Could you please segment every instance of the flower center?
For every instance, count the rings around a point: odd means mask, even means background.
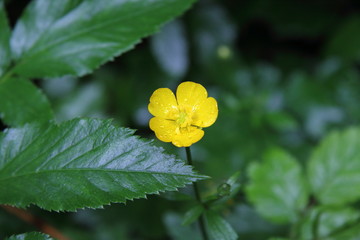
[[[176,119],[177,124],[181,126],[182,127],[186,127],[183,125],[186,125],[187,116],[186,112],[182,111],[179,113],[179,116],[177,120]]]

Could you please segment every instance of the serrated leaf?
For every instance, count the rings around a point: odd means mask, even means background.
[[[0,0],[0,32],[1,30],[0,39],[0,78],[4,73],[6,68],[9,66],[11,57],[10,50],[9,40],[10,38],[10,30],[4,7],[4,5],[3,0]]]
[[[316,207],[310,211],[310,213],[305,217],[301,223],[300,228],[300,239],[304,240],[317,238],[324,239],[328,239],[327,237],[331,235],[335,232],[342,232],[341,229],[351,224],[356,223],[359,219],[360,213],[354,209],[347,207],[339,208],[320,206],[321,207]]]
[[[225,240],[236,240],[238,236],[229,223],[223,219],[220,215],[213,211],[205,211],[205,215],[204,213],[206,225],[206,229],[208,232],[210,239],[215,240],[220,240],[218,239]]]
[[[255,206],[261,215],[270,220],[279,223],[294,222],[296,221],[298,212],[304,209],[307,203],[308,194],[307,189],[301,168],[295,159],[287,153],[278,149],[273,149],[264,157],[264,161],[261,163],[254,163],[249,166],[249,174],[250,182],[246,189],[249,199]]]
[[[79,208],[90,207],[95,208],[114,202],[124,202],[129,199],[139,198],[162,191],[172,191],[194,181],[206,178],[194,172],[190,166],[172,156],[163,153],[163,149],[153,146],[150,141],[143,140],[133,135],[134,131],[130,129],[115,127],[108,121],[89,119],[76,119],[56,125],[51,125],[46,128],[33,125],[26,125],[22,128],[8,129],[0,137],[0,199],[0,203],[13,205],[19,207],[25,207],[32,203],[47,210],[64,210],[71,211]]]
[[[19,61],[13,70],[20,75],[28,77],[55,77],[65,75],[74,75],[81,76],[90,72],[102,64],[130,49],[143,38],[157,31],[162,24],[185,11],[196,0],[154,0],[150,1],[138,0],[110,0],[106,1],[92,0],[83,1],[79,4],[68,1],[57,1],[37,0],[30,4],[17,25],[11,42],[13,50]],[[36,23],[46,26],[35,27]],[[52,16],[48,16],[46,12],[51,12]],[[30,35],[30,43],[26,40]],[[44,21],[40,16],[46,16]],[[23,49],[17,52],[17,48]]]
[[[56,240],[49,236],[38,232],[29,232],[31,233],[26,233],[12,236],[6,239],[7,240]]]
[[[13,58],[16,60],[18,60],[30,50],[36,43],[41,37],[44,34],[60,19],[68,14],[82,2],[82,0],[69,0],[55,1],[39,0],[35,0],[28,5],[20,19],[17,22],[11,38],[11,46]]]
[[[308,173],[309,179],[313,193],[320,202],[324,204],[341,205],[355,201],[360,199],[360,129],[355,127],[342,131],[334,132],[327,136],[314,151],[308,165]]]
[[[34,86],[30,81],[22,79],[14,78],[9,78],[5,80],[7,81],[0,82],[0,117],[7,125],[12,126],[20,126],[26,123],[35,122],[46,122],[54,118],[52,110],[49,102],[45,95],[41,91],[41,90]]]
[[[204,211],[204,208],[200,205],[196,205],[186,212],[183,220],[182,225],[188,225],[192,223],[198,219]]]

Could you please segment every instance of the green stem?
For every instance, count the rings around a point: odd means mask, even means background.
[[[7,79],[11,77],[13,73],[12,69],[11,69],[5,73],[6,74],[1,77],[0,78],[0,83],[4,83]]]
[[[202,237],[204,240],[208,240],[208,237],[205,225],[204,215],[202,214],[199,219],[199,226],[201,231]],[[205,209],[206,207],[201,198],[197,183],[198,182],[193,182],[193,187],[196,199],[200,205],[201,204]],[[193,165],[191,153],[190,147],[185,147],[186,151],[186,154],[188,162],[189,165]]]

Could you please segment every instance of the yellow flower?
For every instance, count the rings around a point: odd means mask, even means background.
[[[171,142],[178,147],[187,147],[200,140],[204,134],[202,128],[211,126],[216,121],[218,114],[218,109],[216,100],[213,98],[208,96],[206,89],[201,85],[193,82],[183,82],[178,87],[176,91],[176,97],[170,89],[166,88],[160,88],[155,91],[150,98],[150,102],[148,106],[149,111],[154,117],[149,121],[150,128],[154,131],[157,138],[164,142]]]

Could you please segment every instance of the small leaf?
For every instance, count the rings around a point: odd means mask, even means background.
[[[250,200],[256,207],[260,214],[272,221],[279,223],[295,222],[297,218],[297,213],[305,208],[308,196],[307,189],[301,168],[295,159],[287,153],[281,150],[275,149],[268,153],[262,163],[254,163],[250,165],[249,172],[250,184],[247,186],[246,191]]]
[[[308,165],[308,174],[313,193],[320,202],[324,204],[335,205],[343,205],[360,199],[360,144],[360,129],[353,127],[341,132],[337,131],[332,133],[324,139],[318,147],[314,151]]]
[[[10,78],[0,83],[0,117],[7,125],[12,126],[20,126],[26,123],[35,122],[45,122],[50,120],[54,118],[52,110],[49,102],[45,95],[36,87],[28,80],[14,78]]]
[[[151,46],[152,51],[156,58],[161,68],[171,76],[178,78],[182,78],[186,72],[188,68],[188,49],[187,42],[185,36],[185,31],[183,26],[180,21],[174,21],[164,26],[162,30],[157,34],[152,37]]]
[[[240,190],[241,186],[240,182],[241,172],[239,171],[237,171],[228,179],[226,183],[230,185],[230,196],[232,197]]]
[[[220,240],[218,239],[225,240],[236,240],[238,236],[229,223],[227,222],[220,216],[215,212],[213,211],[205,211],[205,215],[204,213],[206,225],[206,229],[208,232],[210,239],[215,240]]]
[[[29,232],[31,233],[26,233],[12,236],[6,239],[7,240],[56,240],[49,236],[38,232]]]
[[[216,195],[209,196],[206,202],[209,206],[217,208],[222,208],[226,206],[226,202],[228,201],[236,195],[240,190],[242,186],[240,182],[241,171],[237,171],[224,183],[223,183],[218,186]]]
[[[66,75],[73,75],[82,76],[92,71],[100,65],[133,48],[141,39],[157,31],[162,24],[185,11],[196,0],[155,0],[151,1],[137,0],[114,0],[100,1],[96,0],[80,1],[59,1],[37,0],[29,5],[16,27],[11,41],[14,54],[19,60],[13,71],[25,77],[54,77]]]
[[[300,228],[301,239],[313,239],[317,238],[324,239],[329,239],[326,237],[332,235],[332,233],[341,231],[345,226],[345,228],[351,224],[356,223],[360,216],[359,212],[349,207],[343,208],[330,208],[323,206],[312,209],[308,216],[302,221]]]
[[[8,129],[0,136],[0,194],[0,203],[13,205],[19,207],[25,207],[32,203],[47,210],[64,210],[71,211],[79,208],[90,207],[95,208],[114,202],[124,202],[128,199],[139,198],[162,191],[173,191],[189,183],[207,177],[196,174],[191,168],[173,156],[164,154],[162,148],[155,147],[149,142],[132,135],[134,131],[129,129],[115,127],[108,121],[89,119],[75,119],[56,125],[51,125],[46,128],[32,124],[26,125],[22,128]]]
[[[6,69],[9,65],[11,56],[10,49],[9,41],[10,37],[10,30],[4,7],[4,5],[3,0],[0,0],[0,28],[1,32],[0,37],[0,77],[3,75]]]
[[[192,223],[198,219],[204,211],[204,208],[200,205],[196,205],[186,212],[183,220],[182,225],[188,225]]]

